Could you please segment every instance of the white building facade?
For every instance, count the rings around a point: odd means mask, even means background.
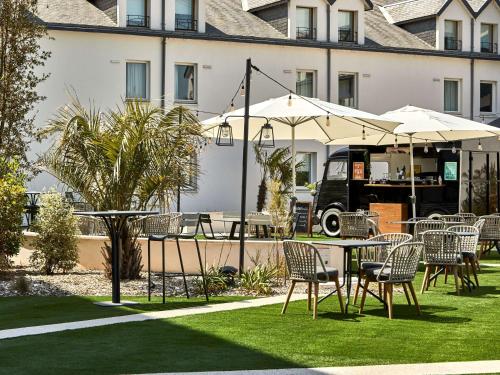
[[[226,110],[244,74],[245,60],[250,57],[255,65],[287,87],[299,93],[378,114],[410,104],[495,124],[500,121],[500,55],[498,49],[500,14],[500,0],[409,0],[405,1],[381,0],[375,2],[359,0],[293,0],[287,1],[255,0],[39,0],[40,18],[47,23],[52,39],[43,41],[44,47],[53,52],[44,69],[52,75],[40,87],[40,93],[48,98],[38,108],[37,125],[42,127],[58,108],[68,102],[68,90],[75,92],[83,103],[91,101],[103,108],[113,108],[125,98],[139,97],[166,108],[181,104],[200,112],[200,119],[208,117],[204,111],[221,113]],[[209,144],[199,155],[200,169],[196,191],[183,193],[181,203],[182,211],[235,211],[239,208],[241,179],[241,141],[231,148]],[[325,160],[330,150],[317,140],[299,141],[297,149],[306,166],[303,172],[309,181],[321,180]],[[287,91],[255,72],[252,81],[251,103],[287,94]],[[255,208],[260,171],[249,156],[248,210]],[[51,176],[43,175],[31,182],[31,189],[41,190],[57,183]],[[299,185],[298,200],[312,200],[306,189]],[[33,144],[33,155],[43,153],[49,144]],[[243,98],[236,96],[235,107],[243,106]],[[497,142],[489,142],[491,149],[498,149]],[[287,146],[288,142],[278,142],[278,146]]]

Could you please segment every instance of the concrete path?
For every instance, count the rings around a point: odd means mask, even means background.
[[[284,303],[285,295],[234,302],[216,304],[172,310],[164,311],[159,311],[128,315],[90,320],[26,327],[12,329],[0,330],[0,340],[25,336],[36,335],[88,328],[117,324],[164,319],[218,312],[244,309]],[[291,301],[306,299],[308,295],[302,294],[293,294]]]
[[[323,374],[328,375],[388,375],[437,375],[460,374],[471,374],[500,373],[500,360],[494,361],[454,362],[419,364],[378,365],[370,366],[337,367],[321,368],[299,369],[259,370],[209,372],[173,373],[167,373],[170,375],[265,375],[319,375]]]

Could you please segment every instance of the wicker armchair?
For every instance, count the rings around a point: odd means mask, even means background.
[[[393,248],[403,243],[409,242],[413,239],[412,235],[404,233],[384,233],[370,238],[369,241],[386,241],[391,243],[389,245],[372,247],[365,249],[358,253],[359,277],[355,291],[354,304],[356,304],[359,292],[361,280],[365,279],[365,273],[367,269],[377,268],[381,268],[386,260],[388,255]],[[381,291],[379,291],[380,295]]]
[[[340,234],[341,239],[366,239],[369,237],[370,225],[366,215],[362,213],[344,212],[339,214]]]
[[[97,236],[108,236],[108,229],[105,223],[101,218],[86,216],[78,216],[79,228],[82,235]]]
[[[489,253],[493,247],[496,247],[499,252],[500,230],[500,216],[497,214],[480,217],[484,220],[479,239],[480,245],[480,249],[478,257],[478,260],[480,260],[482,255]]]
[[[446,223],[455,223],[459,222],[460,223],[464,221],[462,216],[458,214],[454,214],[456,215],[441,215],[439,216],[439,220],[441,220],[445,222]]]
[[[426,219],[428,220],[422,220],[418,221],[415,225],[414,232],[414,239],[421,242],[422,240],[422,234],[427,231],[432,230],[444,230],[445,228],[445,222],[440,220],[432,220]]]
[[[424,245],[420,242],[405,242],[395,247],[390,253],[381,268],[375,268],[367,270],[366,277],[365,287],[363,291],[359,313],[363,312],[368,287],[370,282],[376,282],[380,285],[384,285],[384,299],[387,303],[389,320],[393,318],[393,286],[396,284],[402,284],[405,292],[408,303],[411,304],[407,289],[409,289],[418,314],[420,314],[420,307],[417,300],[415,291],[413,286],[413,282],[416,274],[421,253]]]
[[[476,270],[477,264],[477,249],[480,233],[480,229],[474,226],[462,225],[457,225],[449,228],[449,230],[458,234],[463,233],[469,234],[465,236],[461,236],[461,252],[467,277],[470,281],[470,271],[472,271],[477,287],[479,283]]]
[[[478,217],[473,213],[460,213],[456,215],[459,216],[460,216],[465,225],[469,225],[471,226],[475,224],[478,219]]]
[[[458,296],[460,294],[459,279],[459,275],[464,288],[463,272],[462,271],[463,264],[461,252],[461,239],[458,234],[447,230],[430,230],[422,234],[424,246],[424,263],[426,268],[421,291],[422,295],[426,289],[428,290],[431,280],[436,278],[439,274],[447,269],[451,269],[454,275],[456,291]],[[432,267],[437,267],[441,269],[431,277]]]
[[[319,285],[320,283],[335,282],[339,302],[341,311],[344,312],[344,306],[340,287],[338,270],[334,268],[326,268],[316,248],[310,244],[302,242],[286,240],[283,244],[285,257],[291,283],[288,292],[287,297],[282,310],[283,315],[285,313],[295,286],[297,282],[303,282],[308,283],[308,310],[311,311],[311,296],[312,286],[314,286],[313,318],[317,319],[317,312]]]

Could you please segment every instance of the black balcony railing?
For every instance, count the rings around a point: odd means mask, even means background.
[[[189,16],[181,15],[176,15],[175,20],[175,30],[193,31],[197,31],[197,20]]]
[[[462,50],[462,41],[456,38],[452,37],[445,37],[445,47],[444,45],[445,50],[455,50],[459,51]]]
[[[357,32],[353,31],[354,30],[339,29],[338,32],[338,40],[339,42],[352,43],[357,43]]]
[[[127,26],[132,27],[143,27],[147,28],[150,27],[149,21],[149,17],[148,16],[138,15],[127,15]]]
[[[296,39],[303,39],[316,40],[317,36],[316,35],[316,28],[304,27],[297,27],[296,32]]]
[[[497,43],[487,42],[483,42],[482,40],[481,45],[481,52],[486,53],[498,53],[498,45]]]

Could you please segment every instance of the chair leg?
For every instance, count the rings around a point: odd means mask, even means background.
[[[408,285],[409,288],[415,305],[417,312],[418,315],[422,314],[421,313],[421,311],[419,303],[418,303],[416,295],[412,282],[409,282]]]
[[[162,244],[162,303],[165,304],[166,293],[165,288],[166,290],[165,275],[165,242],[163,239]]]
[[[445,267],[445,270],[444,283],[447,284],[448,276],[448,272],[449,268],[447,267]],[[437,276],[434,280],[434,285],[433,283],[434,288],[436,286],[437,278]],[[439,271],[439,267],[436,267],[435,269],[435,273],[437,273]]]
[[[393,317],[393,284],[391,283],[389,284],[387,284],[388,298],[387,305],[388,303],[388,313],[389,319],[392,319]]]
[[[402,284],[402,285],[406,299],[409,306],[411,306],[411,302],[408,292],[407,287],[405,283]]]
[[[460,295],[460,291],[458,275],[458,266],[453,266],[453,271],[455,282],[455,284],[457,295]]]
[[[367,279],[366,279],[362,294],[360,306],[359,311],[360,314],[362,314],[365,303],[366,297],[367,292],[370,281]]]
[[[425,272],[421,289],[421,294],[424,294],[424,292],[426,289],[430,274],[430,265],[426,265],[426,269]]]
[[[308,282],[308,302],[307,307],[308,311],[311,311],[312,307],[311,305],[312,293],[312,282]]]
[[[199,242],[198,241],[195,237],[195,241],[198,259],[199,261],[200,271],[202,279],[203,286],[206,299],[207,303],[209,300],[207,283],[205,277],[204,266],[202,260],[199,246]]]
[[[182,255],[180,247],[179,239],[177,237],[176,239],[177,248],[178,252],[178,255],[180,263],[182,274],[184,285],[186,296],[189,300],[189,293],[186,278],[184,268]]]
[[[338,276],[334,281],[336,286],[338,299],[339,301],[341,312],[344,313],[344,306],[342,294],[342,290],[341,290],[339,281]]]
[[[359,273],[358,281],[355,289],[354,300],[353,304],[356,305],[358,297],[361,282],[363,279],[364,275],[362,270],[360,270]]]
[[[477,287],[479,287],[479,283],[477,274],[476,269],[476,262],[475,260],[471,262],[470,261],[471,268],[475,281]]]
[[[319,287],[319,283],[315,282],[317,283],[313,283],[314,285],[314,293],[313,312],[313,319],[317,319],[318,309],[318,301]]]
[[[462,289],[464,292],[466,289],[466,287],[464,279],[464,270],[463,266],[458,266],[458,272],[461,283]]]
[[[380,283],[378,283],[378,287],[379,295],[380,298],[383,298],[382,284]]]
[[[281,314],[285,314],[286,311],[291,297],[296,284],[296,280],[292,280],[288,291],[286,300],[283,306]]]
[[[472,263],[466,256],[464,259],[464,267],[467,277],[468,280],[470,280],[470,268],[473,268]]]
[[[148,300],[150,303],[151,299],[151,242],[148,238],[148,248],[147,252],[148,258]]]

